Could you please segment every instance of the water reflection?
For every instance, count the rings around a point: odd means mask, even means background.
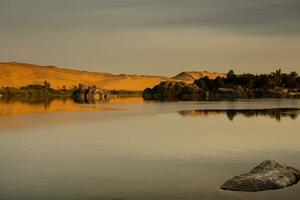
[[[0,171],[0,199],[131,199],[135,200],[146,199],[153,200],[177,199],[254,200],[299,199],[300,191],[300,184],[282,190],[270,191],[259,193],[241,193],[227,192],[219,189],[220,184],[235,175],[249,170],[259,162],[266,159],[273,159],[300,168],[299,127],[299,118],[292,120],[288,118],[279,123],[268,118],[240,118],[232,123],[226,117],[226,111],[235,109],[236,115],[243,114],[236,111],[251,110],[270,108],[300,108],[300,100],[266,100],[207,102],[145,102],[140,98],[112,99],[109,103],[94,105],[78,105],[69,100],[63,101],[51,101],[46,110],[43,103],[33,104],[23,102],[5,103],[1,104],[0,111],[6,110],[19,115],[26,110],[38,112],[63,110],[60,112],[41,114],[32,114],[8,117],[0,117],[0,158],[1,162]],[[67,110],[77,110],[82,111],[83,107],[109,107],[123,110],[104,112],[63,112]],[[200,108],[203,113],[215,114],[218,116],[197,118],[187,117],[183,118],[177,113],[182,110],[199,115]],[[294,113],[299,111],[294,109],[280,109],[282,113]]]
[[[215,109],[203,110],[196,110],[180,111],[179,113],[184,116],[204,116],[215,115],[226,114],[229,120],[233,121],[236,116],[241,115],[248,118],[261,116],[268,117],[272,118],[279,122],[280,122],[282,118],[287,117],[291,119],[296,119],[299,113],[300,109],[298,108],[269,108],[267,109],[233,109],[219,110]]]
[[[1,100],[0,103],[0,116],[14,116],[30,114],[38,113],[42,113],[65,112],[83,112],[100,111],[104,111],[117,110],[109,107],[101,107],[94,105],[82,105],[74,103],[73,100],[69,99],[56,99],[52,100],[48,99],[47,101],[46,99],[42,101],[24,101],[20,100],[6,101]]]
[[[71,99],[67,98],[61,98],[43,97],[6,97],[0,99],[0,103],[3,105],[4,104],[13,104],[18,103],[34,105],[44,105],[44,108],[47,109],[51,104],[51,102],[55,101],[59,101],[66,102],[66,101]]]

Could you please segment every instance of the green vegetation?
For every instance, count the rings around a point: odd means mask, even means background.
[[[10,101],[17,100],[31,103],[42,102],[50,101],[54,99],[65,99],[71,97],[72,91],[68,90],[64,87],[61,89],[55,89],[51,88],[51,84],[49,82],[45,81],[43,85],[37,84],[32,84],[19,88],[4,87],[0,88],[0,92],[1,100],[5,100]]]
[[[31,84],[20,88],[4,87],[0,88],[0,97],[1,101],[19,101],[23,102],[32,103],[49,102],[55,99],[64,99],[71,98],[73,93],[85,89],[96,89],[96,86],[87,86],[80,84],[71,89],[67,89],[64,86],[60,89],[55,89],[51,88],[51,84],[47,81],[44,81],[44,84]],[[116,90],[107,91],[114,96],[120,97],[137,96],[141,96],[143,91],[136,91]]]
[[[261,89],[268,90],[278,88],[285,88],[291,90],[300,90],[300,76],[296,72],[292,72],[288,74],[280,72],[282,70],[276,70],[278,71],[268,74],[260,74],[262,75],[246,74],[237,75],[231,70],[227,73],[227,77],[223,78],[218,77],[215,79],[210,79],[206,77],[199,79],[194,82],[198,87],[204,90],[211,91],[215,91],[221,88],[231,88],[233,89],[238,86],[248,90],[257,89]]]
[[[162,82],[152,88],[146,88],[143,93],[143,98],[147,100],[213,100],[236,99],[259,98],[300,98],[300,78],[296,72],[292,72],[288,74],[284,73],[281,73],[281,69],[269,74],[262,74],[258,75],[250,74],[246,74],[236,75],[233,70],[230,70],[226,77],[218,77],[215,79],[209,79],[209,77],[205,77],[194,81],[194,84],[189,84],[182,82],[172,82],[170,81]]]

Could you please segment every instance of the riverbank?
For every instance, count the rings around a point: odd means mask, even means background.
[[[123,97],[142,97],[142,91],[137,91],[115,90],[108,90],[98,89],[93,87],[85,86],[76,87],[73,89],[68,89],[64,88],[60,89],[55,89],[50,87],[50,83],[46,82],[44,85],[34,84],[36,85],[28,85],[20,88],[4,87],[0,88],[0,101],[18,101],[30,103],[48,102],[57,99],[72,99],[78,102],[95,102],[104,99],[108,100],[112,98]]]
[[[55,99],[64,99],[71,98],[72,90],[62,89],[55,89],[51,88],[48,84],[43,85],[39,85],[35,84],[37,85],[29,85],[19,88],[14,88],[10,87],[0,88],[0,99],[3,101],[16,101],[33,102],[31,103],[38,102],[43,102]]]
[[[279,88],[269,89],[248,89],[240,87],[230,88],[219,88],[215,90],[210,91],[201,89],[194,84],[190,84],[171,82],[163,82],[151,89],[149,88],[145,89],[143,93],[143,98],[146,100],[150,100],[167,101],[171,100],[176,101],[176,100],[189,101],[194,100],[194,101],[217,100],[245,99],[271,98],[300,98],[300,90],[296,89]]]
[[[180,82],[165,81],[151,88],[146,88],[143,93],[143,98],[146,100],[218,100],[241,99],[264,98],[300,98],[300,78],[296,72],[292,72],[289,74],[282,73],[278,69],[276,72],[269,74],[265,74],[257,75],[249,74],[235,75],[233,71],[228,72],[227,77],[218,77],[215,79],[210,79],[206,77],[196,80],[191,84]]]

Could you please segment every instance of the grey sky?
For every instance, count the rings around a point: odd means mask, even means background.
[[[239,72],[267,72],[280,67],[288,71],[300,71],[300,0],[294,0],[133,0],[0,0],[0,61],[14,61],[65,66],[79,69],[117,73],[158,74],[171,75],[184,70],[194,70],[227,71],[230,67]]]

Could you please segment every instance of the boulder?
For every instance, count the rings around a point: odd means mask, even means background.
[[[259,165],[254,168],[248,173],[236,176],[224,183],[220,188],[224,190],[239,191],[244,191],[253,192],[278,189],[290,186],[297,183],[300,178],[300,171],[292,167],[290,167],[284,164],[281,164],[271,160],[266,160]]]
[[[80,88],[73,92],[72,97],[74,101],[81,103],[93,103],[101,101],[106,101],[110,99],[113,95],[108,91],[103,89],[91,88]]]
[[[197,85],[193,84],[189,84],[181,82],[177,82],[165,81],[167,82],[162,82],[151,89],[152,88],[146,88],[143,92],[143,98],[146,100],[197,100],[200,98],[201,94],[201,90]]]

